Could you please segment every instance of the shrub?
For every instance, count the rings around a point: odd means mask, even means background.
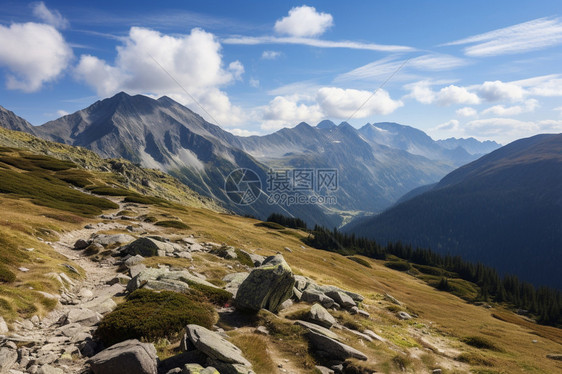
[[[272,229],[279,230],[285,229],[285,227],[278,223],[274,222],[260,222],[255,224],[256,227],[263,227]]]
[[[155,197],[136,195],[130,195],[125,197],[124,201],[126,202],[144,204],[162,204],[163,200]]]
[[[181,229],[190,229],[190,227],[184,223],[179,221],[173,220],[166,220],[164,221],[160,221],[155,223],[155,225],[163,227]]]
[[[348,256],[347,258],[363,266],[370,268],[372,268],[371,264],[367,261],[366,260],[359,257],[353,256]]]
[[[470,352],[465,352],[456,357],[456,360],[462,362],[475,366],[479,365],[484,366],[493,366],[493,363],[482,355]]]
[[[87,187],[87,191],[88,190],[94,194],[100,195],[113,196],[128,196],[136,193],[133,191],[121,188],[117,188],[108,186],[90,186],[92,187]]]
[[[4,266],[3,267],[0,263],[0,283],[11,283],[15,281],[16,279],[16,275],[10,270]]]
[[[389,261],[384,264],[385,266],[395,270],[402,271],[406,271],[410,270],[411,266],[410,263],[409,263],[405,261]]]
[[[501,351],[501,349],[495,345],[496,344],[492,342],[486,338],[481,336],[469,336],[461,339],[461,341],[465,343],[466,344],[479,349],[486,349],[494,351]]]
[[[203,297],[211,303],[219,306],[223,306],[227,304],[232,298],[232,294],[225,290],[213,287],[198,283],[182,278],[182,281],[188,284],[192,290],[198,291]]]
[[[172,337],[181,332],[187,324],[197,324],[210,329],[215,321],[214,311],[211,306],[193,300],[187,295],[170,291],[153,292],[149,290],[139,289],[130,294],[126,301],[104,317],[96,331],[96,335],[107,346],[129,339],[140,339],[155,340],[159,338],[165,338]]]
[[[92,184],[89,178],[93,177],[88,172],[78,169],[73,169],[69,170],[58,171],[54,174],[57,178],[78,187],[82,188]]]

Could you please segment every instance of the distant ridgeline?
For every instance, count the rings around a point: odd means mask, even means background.
[[[562,292],[548,287],[536,287],[529,283],[520,281],[516,276],[509,275],[502,278],[494,268],[478,263],[474,263],[463,260],[460,256],[445,256],[432,251],[431,249],[413,248],[409,245],[404,245],[400,242],[388,243],[385,247],[373,240],[343,233],[336,229],[330,230],[324,227],[316,225],[313,230],[308,230],[309,236],[303,240],[306,244],[316,248],[346,255],[361,255],[375,259],[388,260],[384,265],[397,270],[407,271],[437,288],[452,293],[469,301],[476,301],[505,303],[522,313],[533,315],[540,324],[562,327]],[[270,217],[273,222],[281,224],[289,222],[293,226],[299,219],[280,216]]]

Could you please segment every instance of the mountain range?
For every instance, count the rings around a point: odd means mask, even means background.
[[[87,148],[104,157],[128,159],[145,167],[161,169],[178,178],[196,192],[220,201],[225,207],[237,213],[264,218],[274,212],[297,216],[310,223],[338,226],[358,215],[383,211],[411,189],[436,182],[448,172],[459,166],[480,156],[478,147],[463,148],[463,141],[438,143],[418,129],[393,123],[368,124],[358,130],[345,122],[338,125],[326,120],[313,127],[303,122],[293,128],[284,128],[270,135],[245,137],[236,136],[208,122],[184,106],[165,96],[157,100],[141,95],[131,96],[123,92],[112,97],[99,101],[84,109],[38,126],[32,126],[25,120],[2,108],[0,126],[30,133],[48,140]],[[332,204],[280,205],[268,203],[268,172],[271,168],[309,170],[328,169],[337,170],[338,188],[325,194],[335,197]],[[231,172],[241,168],[253,170],[261,182],[262,192],[254,203],[245,205],[235,204],[225,191],[225,181]],[[302,195],[311,196],[319,191],[300,191]],[[499,146],[495,142],[488,147]]]
[[[344,229],[357,235],[373,238],[383,243],[399,240],[419,247],[430,248],[438,252],[459,255],[469,260],[482,262],[495,268],[504,273],[516,274],[521,278],[539,285],[548,285],[562,288],[562,274],[558,266],[562,261],[562,160],[562,134],[552,135],[544,134],[516,141],[451,172],[435,185],[394,206],[379,215],[350,224]]]

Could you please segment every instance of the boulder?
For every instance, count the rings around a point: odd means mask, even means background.
[[[56,368],[48,364],[44,364],[46,365],[42,365],[37,371],[36,374],[64,374],[64,372],[62,369],[58,368]]]
[[[0,373],[8,373],[10,369],[11,369],[16,362],[18,358],[18,354],[17,351],[6,347],[2,347],[1,349],[0,347]]]
[[[118,284],[127,285],[127,284],[132,278],[124,274],[117,274],[117,276],[106,282],[106,284],[111,285]]]
[[[292,292],[295,280],[291,269],[284,259],[282,255],[275,255],[267,258],[261,266],[252,270],[247,278],[243,281],[238,290],[235,300],[236,307],[244,310],[257,311],[263,308],[273,312],[278,311],[281,304],[292,296]]]
[[[319,365],[315,366],[316,371],[317,371],[321,374],[334,374],[334,372],[333,370],[323,366],[317,366]]]
[[[362,333],[370,337],[374,340],[380,341],[382,342],[386,342],[387,340],[383,338],[371,330],[367,329],[365,329]]]
[[[242,272],[240,273],[231,273],[226,275],[223,279],[223,281],[227,282],[227,284],[224,289],[230,292],[235,296],[236,296],[238,290],[243,281],[249,276],[249,272]]]
[[[262,265],[265,259],[265,257],[263,256],[251,253],[248,254],[254,265],[256,267],[258,267]]]
[[[141,272],[147,268],[146,265],[142,264],[136,264],[138,265],[134,265],[129,268],[129,274],[131,278],[133,278]]]
[[[83,239],[78,239],[74,244],[73,249],[76,250],[81,250],[87,248],[90,243],[87,241]]]
[[[352,298],[355,302],[359,303],[363,301],[364,297],[361,295],[350,291],[344,290],[338,287],[331,285],[308,285],[307,289],[311,288],[315,288],[319,291],[327,295],[330,292],[340,292],[345,294]]]
[[[173,253],[174,247],[169,243],[164,242],[151,238],[146,237],[142,237],[125,246],[121,249],[121,253],[133,256],[138,255],[145,257],[149,257],[158,256],[159,252],[160,251]]]
[[[553,360],[562,361],[562,354],[561,354],[551,353],[553,354],[548,354],[545,356],[549,359]]]
[[[0,318],[0,334],[5,334],[9,332],[9,330],[8,326],[5,321],[3,317],[1,315]]]
[[[255,374],[251,367],[246,366],[241,364],[229,363],[224,362],[219,360],[209,359],[207,362],[208,368],[210,367],[216,371],[211,373],[228,374]],[[206,373],[207,372],[201,372]]]
[[[132,292],[139,288],[140,288],[150,280],[156,280],[162,275],[169,271],[168,269],[152,268],[146,268],[140,272],[129,281],[126,288],[128,292]]]
[[[396,313],[397,317],[402,320],[408,320],[414,318],[411,315],[406,312],[402,311],[400,311]]]
[[[243,357],[240,349],[226,340],[218,334],[198,325],[192,324],[186,326],[186,333],[189,340],[194,347],[211,358],[217,360],[227,363],[240,364],[247,367],[251,367],[251,364]]]
[[[89,309],[85,308],[77,308],[75,309],[71,309],[63,318],[63,324],[70,324],[77,323],[83,326],[93,326],[99,323],[102,318],[101,314]]]
[[[307,289],[301,294],[301,301],[312,303],[319,303],[326,308],[331,308],[336,304],[334,300],[327,296],[322,292],[316,289]]]
[[[142,343],[135,339],[131,339],[118,343],[99,353],[88,360],[91,370],[95,374],[119,374],[124,373],[147,374],[157,374],[157,359],[156,350],[152,343]]]
[[[321,356],[335,360],[343,361],[349,358],[355,358],[361,360],[367,360],[368,358],[365,354],[351,347],[326,336],[310,330],[306,335],[314,349]]]
[[[127,234],[121,234],[105,235],[103,234],[99,235],[97,234],[92,236],[92,241],[100,244],[105,247],[113,246],[118,245],[122,245],[133,241],[136,239],[132,236]]]
[[[326,328],[332,327],[336,322],[335,318],[323,307],[317,303],[312,306],[308,315],[308,318],[310,322],[317,324]]]
[[[123,263],[127,268],[131,268],[132,266],[137,265],[143,262],[144,261],[144,257],[140,255],[137,254],[126,259]]]
[[[342,307],[346,309],[352,308],[352,307],[356,306],[356,302],[347,294],[339,291],[333,290],[334,291],[329,291],[325,293],[326,295],[327,296],[331,298]]]
[[[339,339],[338,335],[332,331],[319,325],[309,322],[298,320],[293,324],[301,326],[311,331],[324,335],[333,339]]]

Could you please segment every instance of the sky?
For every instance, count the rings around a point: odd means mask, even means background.
[[[121,91],[157,98],[166,95],[187,106],[208,120],[237,135],[266,134],[304,122],[314,125],[326,118],[338,123],[346,121],[356,127],[378,122],[396,122],[421,129],[437,140],[452,137],[474,137],[480,140],[494,140],[503,144],[539,133],[562,133],[562,6],[558,0],[548,1],[344,1],[138,1],[134,2],[102,1],[93,2],[77,1],[0,1],[0,104],[36,126],[81,109]]]

